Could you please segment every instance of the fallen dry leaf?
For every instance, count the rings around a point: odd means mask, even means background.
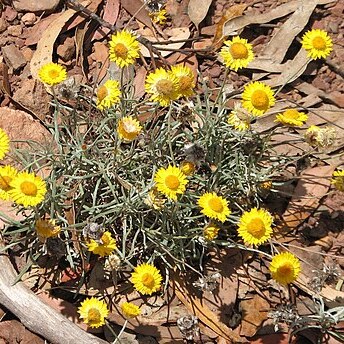
[[[134,93],[134,99],[138,99],[142,97],[145,93],[145,81],[147,73],[146,67],[140,66],[136,72],[136,73],[135,77],[133,81]]]
[[[95,74],[98,76],[97,82],[99,83],[103,80],[107,73],[109,66],[110,62],[109,59],[108,46],[101,42],[95,42],[94,45],[94,55],[93,55],[95,59],[97,68],[100,66],[100,71]]]
[[[153,31],[153,27],[151,19],[149,15],[149,13],[145,7],[144,3],[140,0],[121,0],[121,4],[124,9],[130,14],[143,24],[149,28]]]
[[[201,0],[203,1],[195,0],[190,0],[188,6],[188,13],[189,17],[196,27],[197,29],[199,25],[202,21],[203,21],[207,14],[209,10],[212,0]]]
[[[0,323],[0,343],[19,343],[42,344],[47,342],[37,335],[31,332],[24,327],[19,321],[15,320],[5,321]]]
[[[118,16],[120,8],[120,0],[107,0],[104,7],[103,14],[103,19],[109,23],[113,25],[116,23]],[[92,39],[92,40],[96,40],[100,39],[109,33],[110,29],[103,27],[105,28],[98,29],[95,33]]]

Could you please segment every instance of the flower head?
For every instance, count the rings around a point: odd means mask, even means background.
[[[135,139],[140,133],[142,129],[142,126],[141,126],[139,121],[135,119],[130,116],[128,116],[121,118],[118,122],[117,128],[117,132],[120,138],[126,142],[129,142]]]
[[[161,168],[155,173],[154,180],[156,183],[156,189],[169,198],[175,201],[177,200],[177,194],[182,194],[185,192],[186,186],[188,182],[185,175],[180,168],[170,165],[169,165],[167,169]]]
[[[229,125],[233,126],[235,130],[241,131],[245,131],[249,129],[250,127],[251,119],[251,115],[242,107],[241,103],[237,102],[234,104],[234,108],[230,113],[227,121]]]
[[[171,72],[178,80],[178,87],[177,89],[178,97],[189,97],[194,93],[195,81],[194,82],[195,77],[193,72],[189,67],[181,65],[171,66]]]
[[[215,223],[211,223],[205,227],[203,231],[203,236],[206,240],[211,241],[218,237],[218,233],[220,229]]]
[[[0,160],[2,160],[9,151],[9,145],[10,141],[8,136],[6,132],[1,128],[0,129]]]
[[[331,181],[331,183],[336,189],[340,191],[344,191],[344,170],[337,170],[339,171],[334,171],[333,174]]]
[[[322,128],[319,127],[314,125],[311,125],[306,131],[304,135],[306,141],[310,146],[314,147],[323,148],[327,148],[334,144],[336,137],[336,132],[333,128],[326,126]]]
[[[192,176],[190,175],[194,174],[196,167],[194,163],[190,161],[186,161],[186,160],[180,164],[180,168],[183,173],[187,176]]]
[[[243,39],[237,36],[230,41],[224,41],[225,46],[220,51],[219,55],[222,59],[225,66],[235,71],[241,68],[247,67],[249,63],[254,59],[254,53],[253,55],[252,45],[248,43],[246,39]]]
[[[117,248],[115,239],[113,238],[112,237],[110,232],[109,231],[105,231],[101,237],[99,241],[92,239],[87,243],[87,247],[89,251],[93,252],[93,253],[102,256],[100,257],[108,256]]]
[[[288,252],[283,252],[273,257],[269,267],[269,269],[273,279],[279,283],[285,285],[290,283],[296,280],[299,274],[301,269],[300,262],[292,253]]]
[[[272,227],[273,218],[269,212],[263,209],[254,208],[249,211],[243,213],[240,219],[238,230],[238,234],[243,240],[245,244],[250,245],[260,245],[265,242],[271,237],[272,231]]]
[[[10,195],[8,191],[11,190],[10,182],[16,177],[18,172],[14,167],[7,165],[5,166],[1,166],[0,169],[0,199],[5,200],[10,200]]]
[[[100,110],[104,110],[105,108],[109,108],[120,101],[120,98],[121,92],[119,88],[119,82],[115,80],[107,80],[103,85],[98,88],[97,93],[97,106]]]
[[[303,47],[307,52],[309,57],[314,60],[321,58],[325,58],[331,53],[333,44],[331,39],[328,35],[324,30],[316,29],[308,31],[303,35],[301,42]]]
[[[228,209],[228,204],[226,200],[220,196],[218,196],[215,192],[207,193],[209,192],[205,193],[200,197],[198,201],[198,205],[202,208],[201,212],[205,215],[209,217],[209,218],[216,219],[222,222],[225,222],[227,218],[230,214],[231,212],[229,208]]]
[[[147,197],[145,198],[144,203],[150,207],[156,210],[158,210],[162,209],[166,201],[166,200],[163,196],[157,189],[156,187],[153,187],[148,193]]]
[[[164,9],[162,9],[157,11],[151,12],[149,13],[149,17],[150,15],[152,21],[156,24],[164,25],[166,23],[167,19],[167,11]]]
[[[177,77],[173,73],[169,72],[162,68],[158,68],[156,71],[149,74],[146,79],[145,88],[146,92],[151,95],[150,99],[157,102],[162,106],[168,106],[172,100],[178,99],[178,95],[179,82]]]
[[[31,206],[35,206],[41,203],[44,199],[47,190],[45,181],[41,179],[41,177],[37,176],[36,177],[34,173],[30,173],[25,171],[19,173],[11,180],[10,185],[11,188],[8,192],[12,200],[19,204],[23,205],[25,207]]]
[[[161,286],[162,277],[159,270],[151,264],[147,263],[144,263],[137,266],[131,276],[131,281],[134,285],[134,288],[142,294],[145,295],[150,295],[159,290]]]
[[[49,220],[37,219],[35,223],[35,228],[38,236],[44,239],[57,236],[61,231],[61,230],[60,226],[56,226],[55,224],[55,220],[51,219]]]
[[[50,86],[53,86],[58,84],[67,79],[67,73],[65,67],[62,66],[58,64],[52,62],[46,64],[41,67],[38,73],[39,79],[44,83]]]
[[[140,307],[139,307],[133,303],[129,302],[124,302],[121,306],[121,311],[125,318],[133,318],[141,314],[141,310]]]
[[[275,122],[278,122],[288,126],[296,127],[294,126],[300,127],[307,121],[308,117],[305,113],[297,111],[296,109],[287,109],[282,113],[277,115],[276,118]]]
[[[99,300],[93,297],[87,299],[80,304],[82,305],[78,308],[78,312],[83,320],[83,322],[92,328],[97,328],[105,324],[105,318],[108,316],[109,312],[106,305],[104,301]]]
[[[109,43],[110,47],[109,48],[109,54],[110,60],[114,62],[121,68],[133,64],[139,56],[139,50],[140,52],[139,44],[135,36],[127,30],[122,30],[124,31],[119,31],[112,35],[111,39]]]
[[[272,89],[267,85],[258,81],[254,81],[256,82],[252,82],[245,86],[244,91],[242,95],[242,103],[243,107],[256,116],[259,116],[265,113],[270,107],[274,105],[275,100]]]

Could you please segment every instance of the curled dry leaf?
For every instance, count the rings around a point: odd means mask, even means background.
[[[145,7],[144,3],[140,0],[121,0],[121,4],[124,9],[130,14],[143,24],[149,28],[153,31],[153,27],[151,19],[149,15],[149,13]]]
[[[198,29],[199,24],[203,21],[207,14],[209,9],[212,2],[212,0],[201,0],[203,1],[195,0],[190,0],[188,6],[188,13],[189,17]]]

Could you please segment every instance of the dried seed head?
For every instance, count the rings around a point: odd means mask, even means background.
[[[177,325],[186,340],[190,340],[190,341],[194,339],[194,337],[197,337],[199,333],[198,319],[197,317],[192,315],[188,315],[180,318],[177,321]]]
[[[93,222],[89,222],[83,229],[83,236],[88,239],[92,239],[98,242],[99,241],[100,241],[103,234],[104,234],[105,230],[103,226]]]

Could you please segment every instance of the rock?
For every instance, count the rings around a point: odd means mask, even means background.
[[[55,9],[58,5],[60,1],[61,0],[38,0],[40,1],[34,0],[13,0],[13,5],[16,10],[20,12],[34,12],[34,13],[46,11],[51,11]]]
[[[23,55],[27,62],[31,61],[31,59],[33,55],[33,51],[28,47],[25,47],[21,50]]]
[[[75,53],[75,46],[74,39],[71,37],[67,37],[63,43],[63,44],[58,46],[57,50],[57,54],[61,57],[62,60],[66,62],[71,60]]]
[[[21,51],[14,45],[10,45],[2,47],[2,53],[5,60],[8,66],[14,70],[16,70],[22,67],[27,63],[25,58]]]
[[[36,21],[36,17],[34,13],[26,13],[22,16],[21,20],[26,26],[30,26],[34,24]]]
[[[3,18],[10,22],[12,22],[15,18],[16,20],[17,15],[18,15],[17,11],[15,11],[12,7],[6,6],[6,7],[3,13]]]
[[[9,26],[7,30],[9,35],[16,37],[19,37],[22,33],[22,29],[21,25],[12,25],[14,26]]]
[[[1,18],[0,19],[0,33],[4,32],[7,28],[8,24],[5,19]]]

